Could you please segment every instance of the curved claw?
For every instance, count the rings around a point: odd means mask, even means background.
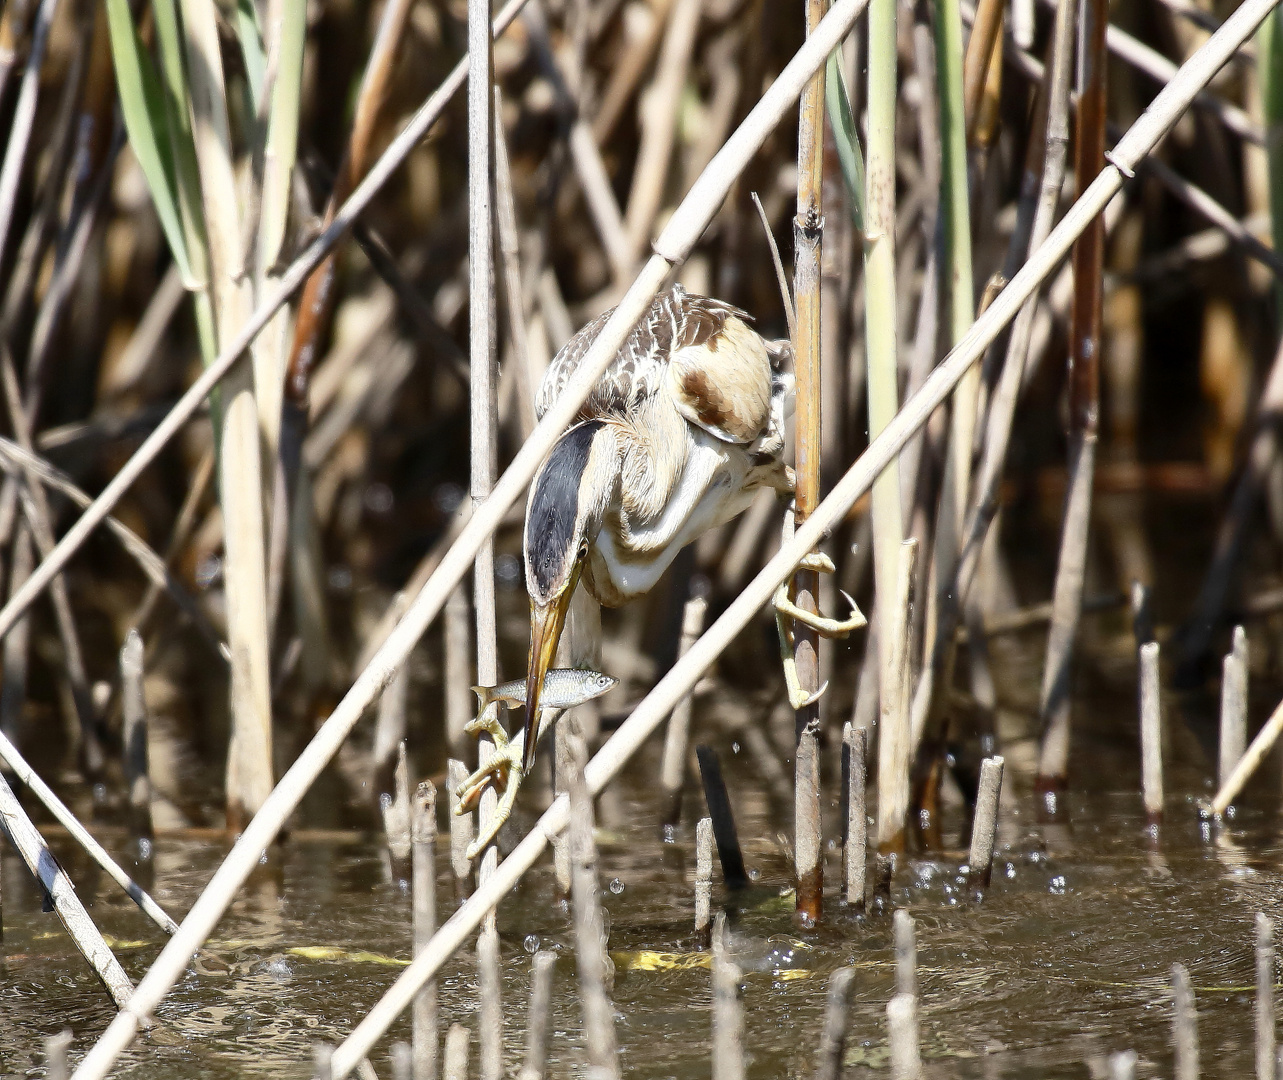
[[[850,633],[867,625],[867,620],[851,597],[843,590],[841,594],[851,608],[851,614],[844,620],[838,620],[807,611],[799,607],[788,599],[786,587],[782,586],[777,590],[774,600],[774,606],[779,614],[811,628],[824,637],[837,638],[844,637]]]

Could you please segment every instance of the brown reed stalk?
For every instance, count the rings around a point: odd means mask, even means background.
[[[697,821],[695,846],[696,860],[694,891],[694,924],[696,944],[702,948],[707,947],[711,939],[713,921],[712,916],[712,870],[713,848],[713,823],[711,818],[705,817]]]
[[[1005,762],[999,755],[984,759],[982,766],[973,824],[968,863],[972,879],[981,890],[989,887],[995,849],[1001,788]]]
[[[796,483],[794,518],[797,524],[804,523],[820,501],[821,467],[821,293],[820,252],[823,223],[822,202],[825,69],[819,68],[808,82],[799,103],[797,211],[794,220],[794,294],[796,309],[796,335],[793,343],[796,384]],[[819,729],[820,715],[817,702],[797,710],[795,722],[794,858],[796,915],[806,924],[815,925],[822,916],[823,878]],[[794,628],[794,658],[799,686],[808,695],[819,689],[818,633],[799,623]],[[803,610],[818,613],[818,573],[800,569],[794,576],[789,597]],[[805,9],[807,36],[814,33],[824,12],[822,0],[807,0]]]
[[[655,244],[659,252],[607,322],[563,396],[542,421],[485,506],[472,519],[378,654],[277,787],[270,811],[261,814],[233,848],[171,944],[162,952],[137,990],[138,1006],[111,1023],[81,1066],[81,1080],[100,1078],[137,1033],[142,1015],[153,1010],[181,974],[193,949],[205,939],[284,821],[443,604],[464,573],[477,543],[500,523],[546,453],[653,296],[670,263],[689,250],[740,169],[806,81],[850,27],[862,6],[838,0],[811,40],[798,53],[698,181]],[[993,304],[808,520],[642,703],[597,756],[587,778],[593,790],[600,790],[791,572],[798,558],[846,513],[942,401],[1029,296],[1058,265],[1077,236],[1120,190],[1124,174],[1167,133],[1192,99],[1269,13],[1271,0],[1244,0],[1218,33],[1191,57],[1114,149],[1112,161]],[[464,905],[349,1037],[340,1061],[350,1071],[416,992],[546,849],[547,828],[565,826],[566,803],[559,800],[505,861],[480,893]],[[220,372],[231,366],[238,354],[230,348],[196,383],[68,535],[26,592],[36,595],[167,440]],[[17,596],[0,616],[0,632],[31,599]],[[380,166],[352,200],[359,207],[385,174]],[[298,263],[304,268],[335,239],[330,230]],[[259,327],[268,302],[243,332],[247,340]],[[420,131],[421,116],[406,131]]]
[[[881,685],[881,724],[878,742],[878,801],[876,845],[881,856],[904,851],[906,818],[909,809],[911,756],[913,749],[908,685],[918,549],[918,538],[911,537],[901,542],[899,565],[890,604],[882,609],[891,616],[885,632],[891,643],[891,658]]]
[[[1062,541],[1053,595],[1053,617],[1049,633],[1039,709],[1043,728],[1038,769],[1038,784],[1054,810],[1056,795],[1067,783],[1070,728],[1070,670],[1081,607],[1090,518],[1099,415],[1099,364],[1105,231],[1103,218],[1098,217],[1075,244],[1073,255],[1075,293],[1071,316],[1069,390],[1070,436],[1070,481],[1066,498]],[[1083,0],[1074,175],[1081,193],[1105,166],[1106,66],[1105,40],[1108,10],[1103,0]]]

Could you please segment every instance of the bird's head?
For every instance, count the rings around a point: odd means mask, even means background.
[[[618,464],[613,433],[607,424],[591,420],[572,427],[557,441],[533,481],[527,507],[524,537],[527,588],[531,603],[531,638],[528,662],[524,756],[524,768],[528,770],[534,759],[539,701],[544,677],[553,664],[571,600],[617,483]]]

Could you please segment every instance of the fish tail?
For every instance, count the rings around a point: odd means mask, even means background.
[[[481,710],[483,710],[496,700],[495,693],[495,688],[477,685],[472,687],[472,691],[476,694],[479,700]]]

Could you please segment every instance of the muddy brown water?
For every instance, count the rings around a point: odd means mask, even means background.
[[[1214,685],[1195,695],[1168,694],[1167,818],[1156,840],[1147,829],[1140,800],[1133,654],[1125,616],[1116,612],[1092,616],[1076,682],[1072,787],[1055,822],[1044,821],[1030,786],[1042,629],[995,644],[1001,700],[996,734],[1008,764],[993,885],[979,904],[959,874],[969,822],[962,806],[948,805],[941,813],[942,851],[910,857],[895,879],[890,901],[916,917],[922,1043],[926,1077],[1098,1077],[1112,1051],[1136,1050],[1141,1077],[1172,1074],[1170,965],[1187,964],[1197,996],[1204,1077],[1252,1075],[1253,913],[1283,916],[1283,837],[1277,760],[1269,762],[1230,822],[1214,830],[1199,821],[1196,802],[1211,795]],[[211,943],[157,1012],[159,1023],[124,1055],[117,1074],[139,1078],[308,1077],[314,1041],[340,1041],[398,975],[409,953],[410,891],[375,834],[353,834],[321,840],[296,836],[279,847],[222,920]],[[772,786],[741,727],[763,710],[722,687],[696,707],[696,735],[719,750],[754,882],[747,894],[728,897],[716,881],[715,900],[731,910],[732,947],[742,967],[749,1077],[810,1077],[829,976],[838,966],[855,965],[845,1076],[887,1074],[885,1007],[895,984],[889,913],[855,917],[836,898],[841,852],[829,842],[825,922],[814,931],[802,931],[790,917],[787,792]],[[693,825],[703,805],[695,780],[688,785],[684,820],[670,843],[661,839],[655,785],[659,748],[654,739],[599,806],[600,879],[615,973],[613,992],[623,1071],[632,1078],[709,1076],[711,979],[692,944]],[[11,851],[3,855],[4,937],[0,947],[0,1075],[43,1076],[42,1039],[68,1026],[74,1033],[73,1064],[112,1018],[110,1004]],[[549,1076],[570,1078],[585,1072],[570,926],[546,859],[500,907],[507,1075],[520,1068],[531,953],[540,947],[558,950]],[[102,830],[108,848],[150,882],[156,899],[178,918],[191,906],[227,849],[224,840],[159,837],[146,867],[123,832]],[[163,937],[64,837],[51,832],[51,842],[131,977],[137,981],[160,949]],[[459,955],[441,978],[442,1027],[458,1020],[472,1027],[475,1073],[476,977],[471,957]],[[836,738],[828,739],[827,835],[838,836]],[[758,728],[783,762],[792,720],[778,714]],[[1277,682],[1253,680],[1253,727],[1277,699]],[[457,903],[444,849],[437,868],[441,918]],[[389,1077],[388,1044],[410,1036],[404,1017],[371,1059],[380,1076]],[[1254,627],[1258,657],[1275,647]]]

